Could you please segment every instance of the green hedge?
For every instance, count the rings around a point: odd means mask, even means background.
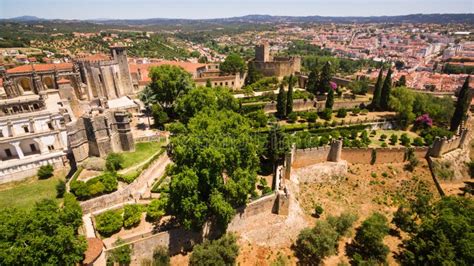
[[[117,190],[118,184],[117,177],[116,173],[111,172],[107,172],[99,176],[91,179],[86,182],[76,181],[77,177],[71,181],[70,188],[71,193],[73,193],[78,199],[83,200],[109,193]]]

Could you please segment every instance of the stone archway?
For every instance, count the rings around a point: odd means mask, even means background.
[[[31,139],[25,139],[27,140],[22,140],[20,143],[20,147],[22,151],[25,156],[36,154],[40,154],[40,144],[35,141]]]
[[[0,160],[4,161],[12,159],[16,159],[19,158],[15,147],[13,145],[6,143],[2,143],[4,144],[0,144]]]
[[[29,78],[21,78],[18,82],[19,87],[22,89],[23,93],[28,92],[33,92],[33,89],[31,81]]]
[[[54,80],[50,77],[44,77],[43,80],[43,82],[45,89],[53,89],[55,88],[54,84]]]

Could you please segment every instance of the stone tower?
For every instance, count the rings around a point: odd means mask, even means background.
[[[119,69],[120,73],[120,78],[121,90],[120,95],[124,96],[125,95],[131,95],[133,92],[133,86],[131,76],[129,69],[126,47],[118,45],[114,46],[111,46],[110,49],[112,57],[118,64]]]
[[[270,56],[270,51],[268,43],[264,43],[260,45],[257,45],[255,48],[255,61],[262,62],[267,62],[271,61]]]

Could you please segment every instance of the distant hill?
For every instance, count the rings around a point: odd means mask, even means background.
[[[71,20],[59,19],[51,20],[40,18],[33,16],[24,16],[6,19],[0,19],[0,21],[27,22],[43,21],[62,22],[69,22],[73,21],[78,22],[82,21],[87,22],[105,25],[158,26],[187,25],[192,25],[197,23],[211,25],[242,24],[240,23],[249,24],[292,23],[434,23],[438,24],[461,23],[474,24],[474,13],[466,13],[464,14],[414,14],[398,16],[381,16],[359,17],[358,16],[346,17],[316,16],[282,16],[260,15],[250,15],[238,17],[207,19],[174,19],[160,18],[138,19],[100,19],[78,20]]]

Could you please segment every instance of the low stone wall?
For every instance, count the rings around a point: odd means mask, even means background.
[[[8,183],[11,182],[20,181],[29,177],[36,176],[38,170],[41,166],[50,164],[56,169],[63,168],[65,164],[65,154],[61,152],[57,153],[45,155],[38,155],[38,158],[26,158],[19,161],[21,163],[8,166],[0,168],[0,184]],[[8,161],[4,162],[1,162],[7,164]]]
[[[99,197],[88,200],[80,203],[84,213],[88,213],[95,212],[101,209],[108,208],[122,203],[126,201],[139,200],[145,192],[146,188],[150,188],[152,186],[155,179],[161,176],[156,176],[154,180],[149,181],[143,180],[150,175],[155,174],[156,167],[165,163],[168,159],[167,155],[162,155],[145,170],[130,184],[125,188],[109,194],[103,195]]]
[[[437,157],[441,157],[442,155],[454,150],[462,147],[465,143],[469,133],[469,130],[465,129],[461,130],[461,131],[459,135],[454,136],[450,139],[444,138],[440,139],[440,138],[435,139],[430,152],[430,156]]]

